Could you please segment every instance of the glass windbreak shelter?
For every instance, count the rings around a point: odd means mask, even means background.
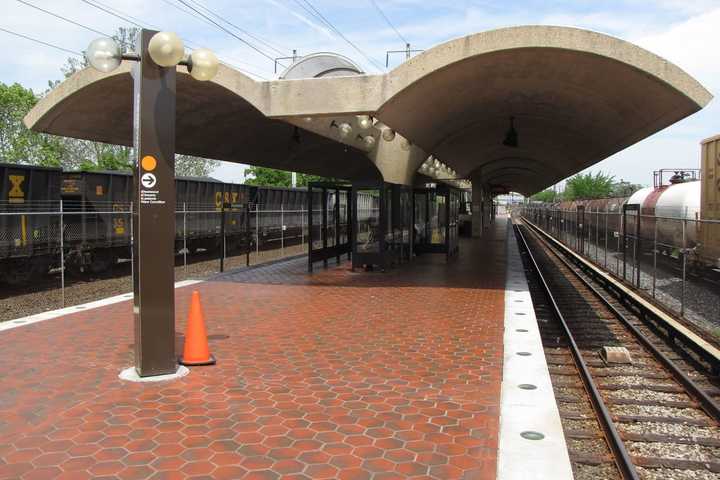
[[[413,250],[417,253],[445,253],[448,258],[455,256],[459,251],[459,217],[461,197],[459,190],[443,185],[438,185],[433,188],[415,188],[413,192],[414,238]]]
[[[352,210],[350,206],[351,189],[348,185],[320,182],[311,182],[308,186],[308,271],[312,272],[314,263],[322,260],[325,267],[329,259],[334,257],[338,264],[343,253],[350,256],[351,250],[352,222]]]
[[[412,256],[412,189],[406,186],[387,183],[372,182],[370,183],[354,183],[352,189],[352,218],[354,219],[352,241],[352,268],[364,267],[371,268],[376,266],[383,270],[397,264],[409,261]]]

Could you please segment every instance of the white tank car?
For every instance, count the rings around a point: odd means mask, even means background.
[[[627,204],[640,204],[642,216],[641,223],[641,236],[643,240],[652,242],[654,236],[655,222],[657,222],[657,239],[661,250],[675,250],[683,247],[683,220],[687,220],[685,233],[687,249],[697,246],[699,226],[695,221],[700,217],[701,181],[687,181],[657,188],[650,187],[641,189],[633,194],[628,200]],[[628,216],[634,216],[635,212],[628,212]],[[647,218],[650,216],[659,217],[656,219]],[[634,220],[628,220],[629,225]]]

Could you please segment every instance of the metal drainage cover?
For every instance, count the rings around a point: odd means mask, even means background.
[[[526,390],[534,390],[538,388],[535,385],[531,384],[520,384],[517,386],[521,389]]]
[[[626,347],[614,346],[605,346],[601,349],[600,354],[601,358],[607,363],[620,364],[632,364],[632,359],[630,353]]]
[[[521,437],[530,440],[540,440],[544,439],[544,435],[541,433],[533,431],[524,431],[520,433]]]

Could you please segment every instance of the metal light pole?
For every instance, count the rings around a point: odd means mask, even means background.
[[[207,49],[197,49],[186,59],[182,42],[176,34],[142,29],[139,34],[135,53],[123,54],[118,44],[112,39],[106,38],[93,41],[87,51],[87,59],[94,68],[104,72],[110,72],[119,66],[122,60],[136,61],[132,73],[134,82],[133,109],[133,140],[135,160],[133,204],[137,206],[132,211],[133,252],[132,256],[133,276],[135,343],[135,370],[140,377],[174,374],[177,369],[175,346],[174,275],[175,215],[176,206],[174,164],[175,151],[176,91],[177,64],[186,65],[192,77],[200,81],[212,79],[218,68],[217,57]]]
[[[149,41],[156,32],[140,30],[137,48],[141,58],[133,70],[134,86],[134,150],[136,158],[134,176],[134,200],[138,203],[133,218],[135,236],[133,261],[134,267],[135,367],[140,376],[174,374],[178,366],[175,355],[174,278],[175,195],[174,167],[176,92],[176,67],[159,67],[148,54]]]

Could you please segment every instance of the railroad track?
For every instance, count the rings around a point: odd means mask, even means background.
[[[699,480],[720,479],[720,420],[718,378],[713,375],[713,368],[679,346],[672,344],[642,322],[642,314],[593,284],[592,279],[563,258],[562,254],[529,227],[516,225],[516,233],[527,271],[531,271],[528,278],[548,364],[576,479],[602,478]],[[604,347],[625,347],[633,363],[608,363],[599,354]]]

